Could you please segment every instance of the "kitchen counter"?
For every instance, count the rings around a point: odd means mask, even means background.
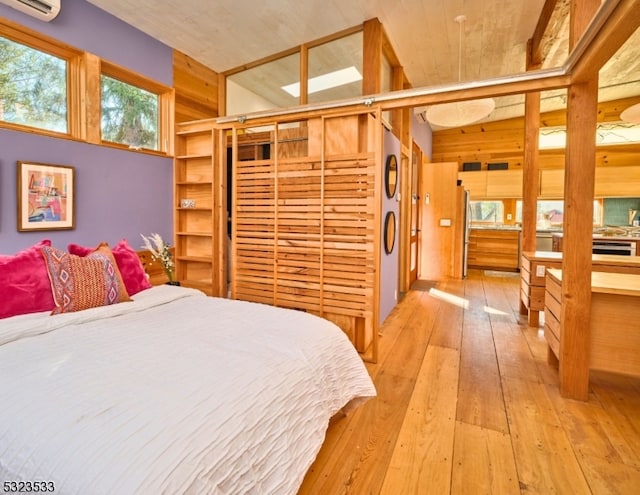
[[[636,230],[628,230],[625,234],[623,229],[621,233],[617,232],[613,233],[603,233],[595,231],[592,235],[592,241],[597,242],[613,244],[614,246],[609,246],[604,247],[600,246],[600,250],[594,250],[594,252],[611,252],[621,250],[629,251],[631,245],[631,251],[623,254],[629,254],[634,255],[640,253],[640,231]],[[557,232],[552,234],[552,250],[561,252],[563,249],[562,245],[564,236],[562,232]],[[621,244],[621,246],[616,246],[614,244]]]
[[[487,227],[480,228],[472,227],[469,234],[469,241],[467,263],[469,268],[497,270],[500,271],[516,271],[519,269],[520,257],[520,228],[514,226],[510,228],[496,227],[491,228]]]
[[[595,239],[611,240],[620,241],[628,241],[633,240],[637,241],[640,240],[640,235],[614,235],[595,233],[591,236]],[[553,232],[552,235],[560,238],[564,237],[562,232]]]
[[[579,398],[588,397],[589,379],[588,369],[600,370],[628,375],[640,376],[640,275],[625,273],[613,273],[593,272],[591,279],[591,309],[588,329],[565,329],[561,324],[562,307],[564,303],[562,292],[562,270],[550,269],[547,271],[545,299],[545,319],[544,334],[549,348],[548,359],[550,363],[559,365],[559,376],[561,387],[567,390],[579,391]],[[574,352],[583,352],[579,340],[588,344],[588,360],[578,359],[570,354]]]
[[[477,229],[480,230],[500,230],[521,231],[521,227],[516,225],[500,225],[496,224],[486,225],[473,225],[473,223],[470,227],[471,230]]]
[[[529,326],[539,326],[539,312],[544,310],[545,286],[545,279],[546,271],[553,268],[560,269],[562,265],[562,252],[537,251],[533,252],[522,252],[521,263],[521,290],[520,313],[528,316]],[[619,274],[633,274],[640,275],[640,256],[631,256],[604,254],[592,254],[592,272],[605,272]]]

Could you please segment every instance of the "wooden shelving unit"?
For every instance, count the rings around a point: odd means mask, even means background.
[[[176,153],[174,161],[174,225],[176,273],[182,285],[199,289],[209,295],[226,296],[225,258],[226,254],[226,235],[220,235],[227,230],[221,227],[226,225],[226,193],[224,167],[226,167],[226,146],[219,146],[220,133],[210,121],[200,121],[192,123],[178,124],[176,135]]]

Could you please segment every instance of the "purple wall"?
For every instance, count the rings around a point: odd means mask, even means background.
[[[382,166],[383,182],[381,230],[384,237],[384,227],[386,215],[390,211],[395,212],[396,222],[396,231],[394,247],[390,254],[386,254],[384,247],[384,241],[382,241],[380,271],[381,276],[380,297],[380,311],[379,313],[380,323],[382,323],[397,303],[399,270],[399,235],[400,211],[398,199],[398,193],[401,189],[401,182],[403,179],[400,174],[401,150],[400,142],[393,133],[385,129],[383,140],[383,161]],[[391,154],[395,154],[398,164],[398,181],[396,191],[396,195],[391,199],[387,197],[384,182],[384,173],[387,157]]]
[[[424,153],[432,160],[432,130],[429,124],[418,120],[413,112],[411,112],[411,133],[414,140],[422,151]]]
[[[44,238],[51,239],[55,247],[64,248],[71,242],[92,245],[104,240],[113,245],[126,237],[135,249],[141,246],[140,233],[157,232],[170,241],[173,237],[172,216],[172,159],[10,130],[0,128],[0,253],[10,254],[29,246]],[[50,23],[43,22],[0,4],[0,15],[80,49],[96,54],[103,58],[172,87],[172,49],[135,29],[83,0],[63,0],[60,14]],[[76,229],[69,231],[31,232],[17,232],[16,164],[18,160],[74,166],[76,174]]]
[[[381,275],[380,302],[380,323],[382,324],[397,303],[399,275],[399,250],[408,248],[399,244],[399,238],[400,206],[397,195],[391,199],[387,198],[386,194],[383,190],[383,197],[381,227],[384,233],[384,224],[387,211],[394,211],[396,216],[396,240],[393,251],[388,255],[384,252],[384,245],[381,246],[381,261],[380,265]],[[412,125],[411,129],[412,137],[424,153],[431,159],[432,155],[432,131],[429,124],[419,122],[412,113]],[[398,186],[397,191],[401,191],[401,184],[404,179],[400,174],[400,141],[389,131],[385,130],[383,143],[384,161],[389,154],[395,154],[398,161]],[[384,175],[384,162],[382,171]]]

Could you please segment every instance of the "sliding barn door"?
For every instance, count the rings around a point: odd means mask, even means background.
[[[380,180],[377,164],[380,159],[380,132],[371,114],[323,117],[282,125],[275,124],[262,132],[262,141],[247,136],[256,136],[259,132],[235,133],[234,144],[236,148],[233,177],[234,204],[232,297],[306,311],[332,320],[345,331],[360,352],[377,351],[378,287],[380,194]],[[252,138],[255,142],[251,153],[244,150]],[[255,148],[261,142],[262,149]]]

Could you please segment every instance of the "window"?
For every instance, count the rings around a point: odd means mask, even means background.
[[[502,201],[470,201],[471,217],[471,222],[478,223],[504,223],[504,205]]]
[[[361,30],[357,32],[310,48],[308,52],[308,103],[314,103],[343,99],[362,95],[363,53],[363,34]]]
[[[135,73],[101,59],[100,64],[100,85],[101,89],[99,110],[100,114],[100,128],[102,142],[113,143],[131,148],[166,152],[169,148],[169,133],[171,105],[173,94],[171,89]]]
[[[95,144],[106,144],[166,153],[172,149],[171,116],[173,112],[173,89],[126,69],[101,59],[97,55],[82,51],[0,17],[0,127],[15,128],[29,127],[29,132],[67,137]]]
[[[537,200],[537,221],[536,228],[542,230],[562,227],[564,215],[564,200]],[[603,217],[603,204],[601,200],[594,200],[593,217],[593,222],[594,226],[601,226]],[[517,200],[516,205],[516,222],[522,223],[522,200]]]
[[[101,78],[101,126],[102,140],[127,145],[134,148],[159,149],[158,123],[159,119],[158,111],[159,105],[159,95],[103,74]]]
[[[0,36],[0,120],[9,123],[28,126],[61,133],[68,133],[67,96],[67,60]]]
[[[300,98],[283,89],[294,82],[299,84],[300,74],[300,53],[296,52],[249,68],[228,76],[226,84],[226,97],[227,115],[242,114],[276,108],[281,108],[300,104]]]

